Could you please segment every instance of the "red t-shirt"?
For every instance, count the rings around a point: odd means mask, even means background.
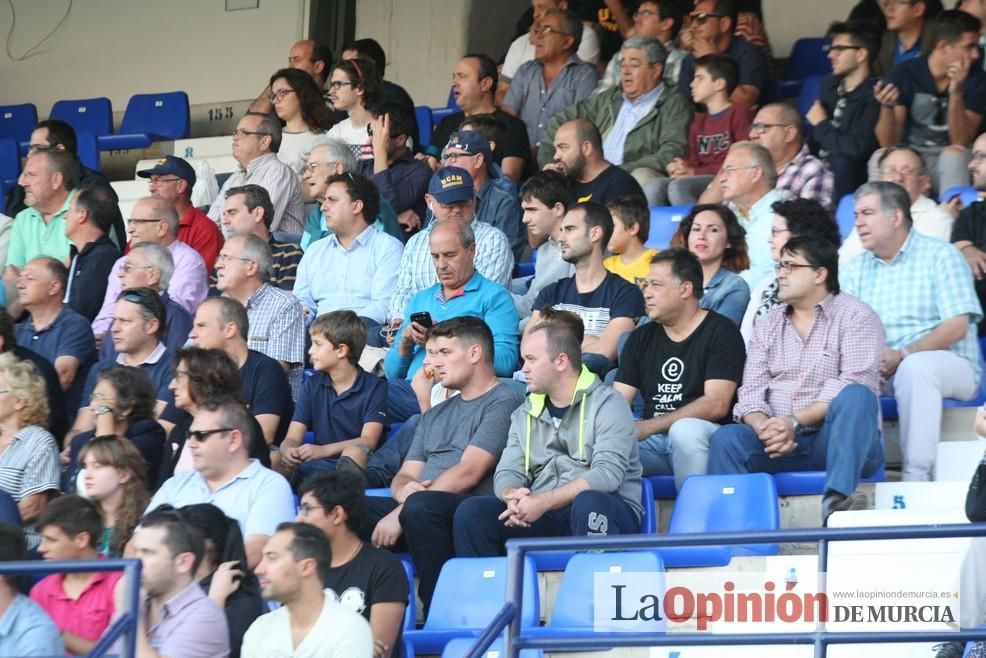
[[[123,572],[101,572],[93,574],[93,579],[77,599],[71,599],[65,593],[63,584],[64,574],[53,574],[44,578],[31,589],[30,598],[41,606],[59,629],[63,632],[69,632],[90,641],[98,640],[111,621],[115,610],[114,601],[114,589],[117,583],[123,576]]]
[[[686,163],[695,168],[695,174],[713,175],[720,169],[731,145],[736,142],[747,140],[754,115],[750,108],[733,103],[727,109],[715,115],[705,112],[695,113],[690,130]]]
[[[192,206],[180,219],[178,239],[195,249],[202,257],[205,263],[207,270],[211,272],[214,268],[215,262],[224,243],[224,239],[218,226],[208,216]]]

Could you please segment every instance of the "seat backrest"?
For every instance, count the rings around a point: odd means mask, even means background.
[[[801,38],[794,43],[788,62],[788,68],[785,78],[791,80],[803,80],[810,76],[817,75],[825,75],[831,72],[831,64],[824,49],[825,45],[830,43],[829,39],[821,37]]]
[[[188,137],[190,120],[189,100],[185,92],[174,92],[134,95],[129,101],[119,130],[119,134],[148,134],[172,140]]]
[[[402,559],[401,563],[409,584],[409,589],[408,604],[406,608],[402,626],[403,630],[411,630],[415,628],[416,620],[416,596],[413,566],[409,561]]]
[[[507,560],[502,557],[486,558],[454,558],[447,561],[441,570],[427,618],[424,625],[424,630],[457,629],[481,629],[486,627],[499,611],[506,600],[507,572]],[[526,558],[523,589],[522,622],[523,627],[537,626],[540,618],[538,588],[536,570],[532,561]]]
[[[571,557],[566,567],[555,600],[555,605],[547,628],[585,628],[588,632],[594,629],[594,573],[632,572],[637,573],[662,573],[664,569],[663,561],[657,553],[641,551],[634,552],[578,553]],[[663,591],[650,592],[663,599]]]
[[[939,201],[946,202],[957,195],[960,199],[962,204],[965,207],[979,200],[979,193],[974,186],[956,186],[944,191],[939,197]]]
[[[16,181],[20,172],[20,157],[18,143],[14,138],[7,137],[5,138],[0,138],[0,180],[12,180]]]
[[[52,107],[48,118],[61,120],[71,125],[77,133],[86,132],[96,136],[112,134],[112,107],[110,99],[103,97],[97,98],[74,100],[58,100]]]
[[[851,233],[855,222],[854,206],[855,200],[853,194],[847,194],[839,200],[836,210],[835,217],[843,241],[845,241]]]
[[[820,96],[820,87],[824,76],[820,75],[812,75],[804,79],[797,99],[796,106],[799,113],[804,118],[811,107]]]
[[[680,490],[673,509],[668,532],[670,534],[779,529],[780,525],[778,499],[774,479],[767,473],[753,473],[732,475],[699,475],[686,478]]]
[[[650,227],[648,237],[644,245],[649,248],[660,249],[667,248],[675,232],[679,229],[682,218],[690,212],[692,206],[668,206],[664,207],[650,207]]]
[[[426,106],[416,106],[415,111],[419,133],[417,137],[419,146],[423,148],[429,145],[432,137],[433,125],[432,112],[430,108]]]
[[[657,530],[657,521],[655,507],[655,499],[653,487],[650,481],[643,477],[641,478],[642,490],[641,500],[643,508],[643,513],[641,517],[641,525],[640,530],[641,534],[654,534]]]
[[[477,638],[456,638],[447,642],[442,652],[441,658],[463,658],[475,643]],[[503,651],[503,642],[502,638],[497,638],[484,653],[480,654],[481,658],[500,658],[505,655]],[[543,655],[543,651],[536,649],[524,649],[519,652],[520,658],[541,658]]]
[[[36,107],[30,103],[0,106],[0,138],[12,138],[18,142],[28,142],[38,120],[38,115]]]
[[[98,145],[98,141],[95,135],[89,132],[77,132],[77,153],[80,160],[84,166],[97,171],[101,169],[100,151]]]

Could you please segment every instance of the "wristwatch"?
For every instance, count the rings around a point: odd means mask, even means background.
[[[802,425],[798,419],[792,413],[789,417],[793,425],[793,433],[796,434],[799,432],[802,427]]]

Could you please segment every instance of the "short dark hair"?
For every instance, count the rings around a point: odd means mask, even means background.
[[[325,471],[314,474],[303,482],[298,492],[300,497],[308,493],[312,495],[327,513],[337,506],[341,506],[346,513],[346,527],[357,535],[368,516],[364,484],[358,475],[343,471]]]
[[[164,340],[166,325],[166,308],[160,294],[156,291],[148,287],[136,287],[122,290],[117,298],[117,302],[122,300],[136,304],[140,309],[141,315],[146,322],[156,318],[158,322],[158,329],[155,336],[159,342]]]
[[[147,513],[140,522],[141,528],[164,528],[164,537],[163,542],[173,557],[185,552],[192,553],[194,557],[191,572],[193,576],[205,554],[205,540],[202,532],[195,524],[188,522],[181,511],[169,504],[164,504]]]
[[[676,41],[684,22],[684,18],[687,12],[680,0],[642,0],[637,6],[647,3],[655,4],[662,20],[670,18],[673,20],[670,36],[672,41]]]
[[[489,142],[493,142],[496,147],[494,154],[502,152],[503,137],[505,133],[505,126],[501,120],[491,113],[484,113],[466,116],[463,120],[458,130],[463,131],[468,125],[470,130],[474,130],[480,133]]]
[[[495,94],[499,79],[499,75],[496,64],[492,58],[483,53],[468,53],[462,57],[462,59],[469,58],[477,60],[478,66],[478,78],[480,82],[485,78],[492,78],[492,83],[489,95]]]
[[[211,503],[198,503],[181,507],[180,512],[186,522],[199,529],[205,539],[205,552],[211,552],[211,561],[215,567],[227,561],[241,561],[241,569],[246,563],[246,556],[244,542],[238,522],[225,514],[222,509]],[[256,590],[256,578],[247,571],[241,586],[245,584]]]
[[[368,328],[353,310],[336,310],[318,316],[310,325],[309,333],[321,336],[337,347],[343,345],[349,346],[349,353],[346,359],[354,366],[358,366],[360,358],[365,348],[368,337]]]
[[[547,10],[544,15],[546,16],[555,15],[559,15],[565,34],[572,37],[574,42],[571,48],[571,52],[577,52],[581,44],[583,27],[582,22],[574,12],[555,7]]]
[[[50,148],[54,148],[61,145],[65,151],[77,157],[77,136],[73,127],[68,123],[64,121],[56,119],[47,119],[41,121],[35,126],[35,130],[42,129],[47,129],[47,140]]]
[[[84,532],[88,534],[89,548],[96,548],[102,540],[103,528],[103,521],[99,509],[94,502],[80,496],[72,494],[67,494],[51,500],[42,511],[34,525],[37,530],[43,533],[45,527],[52,526],[57,528],[70,538],[74,538]]]
[[[318,577],[324,586],[327,582],[331,567],[331,545],[322,530],[310,524],[291,522],[283,522],[276,527],[277,532],[291,532],[293,537],[289,547],[293,557],[296,562],[307,559],[312,559],[316,561]]]
[[[390,123],[390,137],[395,138],[401,135],[416,139],[415,128],[415,118],[407,107],[398,103],[390,102],[382,104],[374,110],[374,116],[379,117],[385,115],[389,115]]]
[[[581,342],[578,338],[578,333],[572,322],[559,321],[557,318],[548,322],[540,322],[531,329],[528,336],[540,331],[545,333],[547,351],[549,356],[552,360],[557,359],[563,353],[567,356],[570,362],[571,369],[577,372],[581,369],[582,357]]]
[[[0,305],[0,337],[3,341],[2,351],[7,352],[12,351],[17,344],[16,337],[14,330],[14,321],[7,310],[5,306]]]
[[[128,422],[132,423],[137,420],[154,419],[157,394],[155,386],[146,371],[138,367],[114,364],[98,372],[96,382],[107,381],[116,390],[117,406],[122,409],[129,409]]]
[[[323,62],[323,71],[322,75],[323,79],[329,75],[334,59],[333,51],[327,46],[316,41],[312,49],[312,54],[310,60],[313,64],[319,62]]]
[[[639,226],[637,236],[641,243],[646,243],[649,237],[650,223],[650,210],[645,199],[638,196],[623,196],[612,200],[606,205],[614,221],[620,221],[623,226],[630,230],[634,225]]]
[[[112,227],[123,223],[122,215],[118,201],[107,188],[100,186],[81,185],[75,190],[74,202],[78,208],[86,210],[89,215],[89,221],[102,232],[108,235]]]
[[[746,231],[739,222],[734,212],[727,206],[719,204],[698,204],[683,218],[671,242],[671,246],[688,249],[688,237],[695,219],[698,214],[706,211],[715,213],[721,220],[726,230],[727,244],[722,258],[721,267],[731,272],[738,273],[747,270],[750,266],[750,262],[746,240]]]
[[[580,316],[574,312],[555,308],[552,306],[547,306],[540,310],[538,318],[538,325],[545,324],[556,323],[568,326],[574,333],[580,346],[584,340],[584,324]]]
[[[656,253],[650,260],[650,264],[670,263],[672,277],[682,283],[690,283],[693,291],[692,297],[700,301],[704,294],[704,276],[701,264],[696,256],[687,249],[680,247],[672,247]]]
[[[879,53],[881,44],[881,37],[879,32],[867,21],[857,19],[841,22],[833,22],[830,26],[826,35],[830,40],[837,36],[844,35],[849,38],[850,46],[867,49],[868,61],[872,63]]]
[[[578,210],[583,211],[587,231],[594,227],[600,227],[603,231],[603,239],[601,243],[602,248],[605,252],[613,233],[613,220],[609,211],[606,207],[599,203],[590,201],[577,203],[568,209],[569,213]]]
[[[14,562],[27,560],[27,548],[24,530],[17,526],[6,523],[0,523],[0,562]],[[19,590],[24,582],[28,580],[27,575],[0,575],[0,578],[15,590]]]
[[[964,34],[971,33],[979,34],[982,23],[979,18],[960,10],[947,10],[941,12],[933,19],[931,27],[931,39],[929,43],[929,52],[938,46],[939,42],[944,41],[950,45],[956,43]]]
[[[268,136],[271,138],[270,151],[274,153],[278,153],[282,140],[282,128],[279,120],[274,113],[270,113],[251,111],[247,111],[243,116],[255,116],[260,118],[260,123],[257,129],[261,136]]]
[[[249,453],[253,440],[263,440],[263,437],[255,437],[253,428],[257,425],[256,421],[239,397],[235,399],[229,396],[221,396],[208,399],[198,404],[199,409],[219,414],[219,423],[228,428],[238,430],[243,437],[244,450]]]
[[[380,194],[378,188],[372,180],[358,173],[347,173],[343,174],[333,174],[327,179],[327,184],[340,183],[345,184],[347,195],[354,201],[361,201],[363,205],[362,217],[368,225],[374,222],[380,211]]]
[[[223,350],[194,347],[185,347],[177,350],[174,357],[174,367],[176,372],[180,363],[184,362],[187,373],[189,398],[197,405],[208,399],[221,397],[243,403],[242,388],[239,370],[231,358]]]
[[[788,200],[775,202],[770,208],[774,213],[784,218],[792,237],[804,236],[827,240],[837,247],[841,245],[841,233],[831,211],[813,199],[795,198]]]
[[[491,366],[494,362],[494,339],[491,329],[484,320],[476,316],[466,315],[445,320],[437,323],[428,331],[428,340],[441,337],[458,339],[461,344],[478,344],[483,352],[483,360]]]
[[[260,206],[263,210],[263,220],[266,227],[269,231],[274,218],[274,207],[268,190],[262,186],[255,184],[247,184],[241,186],[231,187],[225,192],[224,199],[228,200],[232,197],[238,195],[244,195],[244,204],[250,212]]]
[[[372,61],[381,78],[383,78],[386,65],[386,57],[385,52],[379,42],[372,38],[363,38],[350,41],[344,44],[340,51],[343,52],[350,50],[356,51],[359,57],[368,59]]]
[[[826,286],[827,290],[833,294],[839,294],[840,288],[838,277],[838,270],[839,256],[837,247],[830,242],[802,236],[789,239],[781,249],[781,254],[801,254],[810,265],[815,268],[823,268],[827,269]]]
[[[714,9],[715,13],[724,18],[729,18],[731,22],[731,27],[734,32],[737,26],[738,10],[737,4],[735,0],[715,0]]]
[[[363,90],[363,107],[372,111],[382,99],[382,73],[371,59],[361,56],[353,60],[339,60],[333,65],[332,70],[341,70],[349,79],[355,89]]]
[[[538,200],[546,206],[552,207],[559,202],[566,211],[575,201],[574,183],[572,179],[559,172],[552,170],[543,170],[534,174],[521,186],[519,196],[522,202],[533,199]]]
[[[29,262],[37,262],[43,266],[60,285],[63,291],[66,290],[69,276],[69,271],[63,262],[51,257],[45,256],[38,256]]]
[[[728,55],[715,53],[702,56],[695,60],[695,69],[701,68],[705,69],[713,81],[721,80],[725,80],[726,84],[726,93],[731,94],[737,88],[739,77],[739,69],[734,59]]]
[[[230,323],[234,324],[237,328],[237,332],[244,341],[248,341],[249,329],[249,318],[245,307],[237,300],[233,298],[225,296],[207,297],[202,303],[211,303],[219,305],[219,322],[224,325]]]
[[[77,171],[78,161],[75,155],[66,150],[54,149],[49,148],[37,153],[46,159],[46,171],[50,174],[61,174],[63,181],[63,186],[65,190],[73,190],[78,183],[77,176]]]

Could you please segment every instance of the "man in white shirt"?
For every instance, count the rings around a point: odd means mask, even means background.
[[[255,569],[264,598],[280,602],[283,606],[256,619],[244,636],[241,652],[242,658],[267,658],[273,656],[287,656],[329,658],[372,658],[374,646],[369,624],[361,615],[336,602],[332,594],[326,594],[324,587],[331,565],[331,547],[322,530],[312,525],[301,523],[282,523],[264,547],[262,559]]]

